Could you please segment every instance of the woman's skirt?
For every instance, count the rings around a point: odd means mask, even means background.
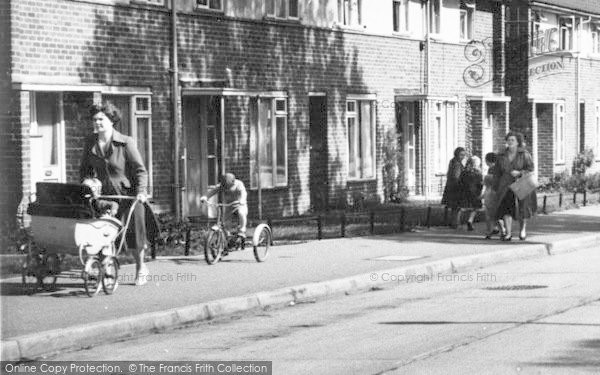
[[[530,194],[529,196],[522,200],[517,199],[512,190],[508,189],[501,201],[496,212],[496,216],[499,220],[508,215],[517,220],[526,219],[531,217],[537,212],[537,197],[535,191]]]
[[[126,242],[127,246],[130,251],[135,250],[139,251],[147,245],[146,223],[145,216],[145,209],[144,205],[140,203],[136,203],[126,234]],[[117,215],[125,226],[127,217],[132,204],[136,202],[135,200],[123,200],[119,206],[119,211]]]

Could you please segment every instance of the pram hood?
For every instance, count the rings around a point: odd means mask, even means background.
[[[94,217],[94,212],[90,204],[90,199],[92,196],[92,191],[89,186],[78,184],[50,183],[44,183],[40,182],[36,184],[36,200],[30,204],[27,211],[29,215],[36,216],[46,216],[81,219]]]

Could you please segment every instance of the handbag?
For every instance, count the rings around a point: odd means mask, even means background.
[[[513,183],[509,187],[515,195],[519,200],[523,200],[537,188],[539,184],[532,171],[525,173]]]

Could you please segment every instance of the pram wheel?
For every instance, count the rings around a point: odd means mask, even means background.
[[[84,282],[84,286],[86,293],[89,297],[92,297],[99,293],[100,289],[102,285],[102,279],[103,275],[102,266],[99,260],[95,258],[88,258],[86,262],[84,270],[82,276]]]
[[[57,278],[61,271],[60,266],[61,261],[57,254],[48,254],[44,256],[43,265],[44,263],[44,269],[41,282],[41,286],[46,285],[48,290],[55,290]],[[49,282],[44,283],[45,279],[49,279]]]
[[[102,263],[103,269],[102,283],[102,287],[105,293],[109,295],[113,293],[116,289],[118,285],[118,275],[119,265],[116,257],[111,256],[104,258]]]
[[[42,279],[39,274],[41,267],[40,257],[38,255],[34,255],[28,254],[24,263],[22,267],[22,284],[23,290],[25,294],[34,294],[37,290],[43,286]]]

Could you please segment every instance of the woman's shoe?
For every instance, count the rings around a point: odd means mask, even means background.
[[[467,227],[468,231],[472,231],[474,230],[473,225],[471,222],[467,222]]]
[[[141,286],[146,284],[148,280],[149,271],[146,265],[143,265],[137,275],[137,277],[135,281],[135,285],[137,286]]]
[[[501,240],[504,241],[511,241],[512,239],[512,235],[506,235],[504,236],[503,236]]]
[[[526,240],[527,236],[525,232],[521,232],[519,235],[519,239],[522,241]]]

